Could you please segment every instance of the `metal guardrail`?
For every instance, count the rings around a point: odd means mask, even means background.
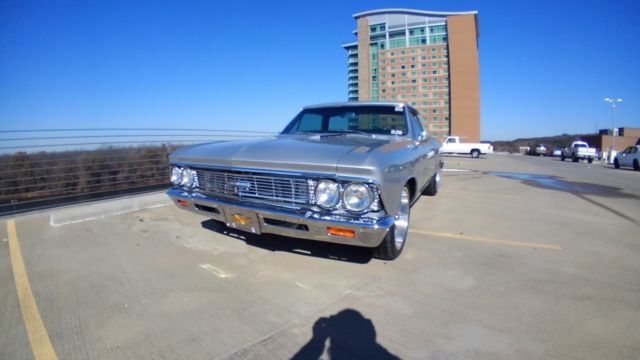
[[[167,155],[181,146],[205,142],[257,138],[275,135],[271,132],[238,130],[138,128],[117,128],[77,129],[0,130],[0,215],[4,215],[65,204],[135,193],[164,188],[169,185]]]

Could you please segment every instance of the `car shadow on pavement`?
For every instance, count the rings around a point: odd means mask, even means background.
[[[275,252],[277,251],[288,252],[302,255],[341,261],[363,264],[370,262],[372,258],[372,251],[367,248],[294,238],[270,234],[264,234],[258,235],[230,228],[220,221],[210,219],[202,222],[201,224],[203,228],[243,241],[248,245]]]
[[[329,317],[321,317],[313,324],[313,336],[292,358],[292,360],[313,359],[320,359],[326,353],[330,359],[399,359],[376,341],[376,332],[372,321],[366,318],[358,311],[351,309],[345,309],[336,314]]]

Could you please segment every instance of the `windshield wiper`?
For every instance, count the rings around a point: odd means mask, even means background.
[[[341,129],[343,130],[330,130],[326,132],[330,133],[341,134],[341,133],[354,134],[359,134],[368,136],[372,136],[374,134],[366,132],[357,130],[345,129]]]

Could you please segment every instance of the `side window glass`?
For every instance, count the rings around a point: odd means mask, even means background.
[[[349,129],[348,123],[348,119],[346,117],[340,116],[333,116],[329,118],[328,125],[328,130],[332,131],[345,130]]]
[[[319,114],[307,113],[299,120],[297,131],[303,132],[308,131],[312,132],[315,131],[322,131],[322,116]]]
[[[412,112],[410,114],[410,120],[414,129],[415,133],[415,136],[418,137],[424,130],[423,126],[422,125],[418,116]]]

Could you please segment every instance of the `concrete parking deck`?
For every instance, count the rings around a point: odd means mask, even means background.
[[[351,358],[462,359],[640,359],[640,173],[593,164],[564,162],[554,159],[498,154],[485,158],[448,157],[439,196],[423,198],[413,207],[409,240],[401,257],[390,262],[376,260],[364,249],[265,235],[260,237],[232,231],[217,223],[163,204],[158,195],[150,195],[148,205],[131,206],[132,199],[43,212],[3,219],[0,235],[0,299],[0,359],[52,358],[73,359]],[[107,217],[98,216],[95,208],[110,209]],[[59,221],[67,214],[74,214],[73,221]],[[132,210],[120,214],[118,208]]]

